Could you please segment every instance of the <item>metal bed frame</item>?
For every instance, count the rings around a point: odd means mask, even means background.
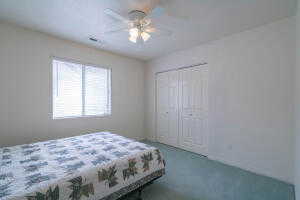
[[[160,176],[156,178],[143,185],[136,189],[132,191],[118,199],[119,200],[129,200],[128,198],[132,199],[133,198],[135,200],[142,200],[142,192],[147,186],[148,188],[148,186],[153,184],[155,180],[159,179],[162,176]],[[136,195],[135,197],[133,196]]]

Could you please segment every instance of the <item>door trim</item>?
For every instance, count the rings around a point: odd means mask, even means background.
[[[158,75],[156,74],[172,71],[177,71],[182,69],[195,67],[209,64],[206,62],[202,62],[204,63],[199,63],[187,66],[180,67],[167,70],[156,72],[155,75]]]

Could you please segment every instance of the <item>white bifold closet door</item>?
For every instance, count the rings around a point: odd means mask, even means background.
[[[159,73],[157,76],[157,124],[157,138],[159,142],[174,146],[178,146],[178,87],[178,71],[171,71],[169,72]]]
[[[156,119],[157,131],[157,140],[162,143],[178,147],[207,156],[208,150],[208,70],[207,66],[199,66],[161,73],[157,73],[157,109],[156,111],[157,115]]]
[[[179,144],[181,148],[198,153],[203,155],[207,155],[208,151],[208,88],[208,68],[203,66],[197,66],[199,67],[194,67],[180,70],[179,73]]]

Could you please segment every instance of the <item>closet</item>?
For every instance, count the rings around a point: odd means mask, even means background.
[[[208,151],[208,136],[209,132],[208,125],[208,65],[201,65],[199,66],[189,67],[167,72],[157,73],[156,78],[156,129],[157,141],[169,145],[177,147],[203,155],[207,155]]]

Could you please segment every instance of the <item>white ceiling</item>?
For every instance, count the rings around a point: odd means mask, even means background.
[[[79,42],[109,51],[144,60],[148,60],[157,57],[179,50],[184,49],[217,39],[221,37],[252,28],[286,17],[294,15],[296,6],[296,0],[167,0],[167,10],[170,15],[164,15],[154,19],[154,23],[158,26],[162,26],[173,31],[172,35],[168,37],[167,36],[153,37],[142,46],[137,45],[128,41],[128,33],[123,32],[107,35],[100,34],[103,32],[110,29],[118,23],[114,20],[104,15],[103,10],[109,8],[125,15],[130,11],[134,9],[143,9],[151,7],[158,0],[0,0],[0,20],[6,21],[64,38]],[[94,43],[88,40],[89,36],[94,36],[100,39],[104,43]],[[179,20],[171,15],[184,16],[188,20]]]

